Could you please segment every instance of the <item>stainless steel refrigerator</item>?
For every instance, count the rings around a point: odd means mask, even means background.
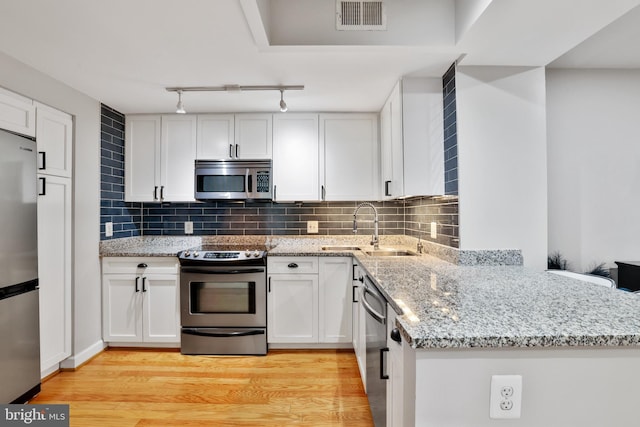
[[[37,247],[37,155],[35,141],[0,129],[0,403],[24,403],[40,391],[39,305]]]

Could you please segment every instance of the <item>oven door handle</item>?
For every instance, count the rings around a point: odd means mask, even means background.
[[[209,274],[213,275],[222,274],[220,275],[229,274],[238,274],[257,273],[261,273],[265,272],[265,268],[254,268],[240,269],[218,270],[213,270],[205,268],[196,268],[182,267],[180,271],[186,273]]]
[[[262,329],[258,329],[245,331],[225,332],[208,332],[202,331],[198,329],[183,329],[182,332],[184,334],[197,336],[210,337],[222,337],[220,338],[229,337],[239,337],[243,336],[264,335],[266,330]]]

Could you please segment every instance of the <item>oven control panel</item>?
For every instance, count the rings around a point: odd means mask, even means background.
[[[195,260],[207,262],[220,262],[225,261],[229,262],[238,261],[244,261],[252,259],[260,259],[264,258],[266,254],[265,251],[248,249],[243,251],[202,251],[193,249],[195,250],[186,250],[179,253],[177,257],[181,260]]]

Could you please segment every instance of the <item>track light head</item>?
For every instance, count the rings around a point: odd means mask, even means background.
[[[283,98],[284,90],[282,89],[280,90],[281,94],[281,99],[279,104],[280,106],[280,111],[283,112],[287,112],[288,108],[288,107],[286,103]]]
[[[176,113],[181,114],[185,114],[186,112],[182,100],[182,90],[179,90],[177,91],[178,95],[178,102],[176,106]]]

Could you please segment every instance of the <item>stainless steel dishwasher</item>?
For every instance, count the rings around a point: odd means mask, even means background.
[[[387,304],[386,300],[369,277],[365,276],[364,283],[361,293],[361,303],[366,312],[366,384],[369,403],[375,427],[386,427],[386,391],[388,378],[385,353],[390,350],[386,345],[386,338]]]

